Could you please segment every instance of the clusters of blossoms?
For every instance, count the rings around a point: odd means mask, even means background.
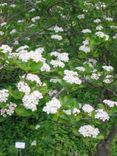
[[[43,98],[42,94],[38,91],[36,90],[34,91],[33,92],[29,94],[25,94],[22,100],[23,102],[24,107],[27,109],[32,109],[30,110],[34,111],[38,108],[37,107],[39,100]]]
[[[0,103],[4,102],[5,103],[8,99],[9,95],[9,91],[7,89],[3,89],[1,90],[0,91]]]
[[[25,82],[24,81],[20,81],[19,83],[18,81],[17,87],[19,91],[25,93],[25,94],[29,94],[31,89],[30,89],[29,85]]]
[[[117,102],[115,101],[110,100],[106,99],[102,101],[104,102],[103,103],[110,107],[112,107],[117,106]]]
[[[85,137],[91,137],[96,138],[96,137],[99,133],[99,132],[98,128],[94,128],[93,126],[89,125],[84,125],[86,126],[81,126],[79,130],[78,130],[80,134],[81,134]]]
[[[30,73],[27,74],[22,76],[23,78],[32,82],[34,82],[41,86],[42,84],[42,83],[38,75]]]
[[[50,39],[55,42],[52,48],[50,45],[52,51],[49,56],[50,57],[51,55],[52,59],[49,63],[46,63],[47,59],[43,57],[44,50],[43,46],[34,50],[29,50],[32,48],[26,45],[31,45],[27,42],[32,40],[31,36],[24,37],[28,44],[23,46],[19,47],[20,42],[17,27],[11,29],[11,31],[9,27],[9,33],[11,37],[14,37],[13,44],[17,47],[16,52],[11,52],[13,51],[11,47],[7,45],[2,45],[0,48],[0,52],[2,52],[4,56],[9,55],[8,59],[18,60],[17,62],[23,64],[23,65],[31,62],[34,66],[34,63],[42,63],[42,65],[35,73],[44,72],[51,72],[52,76],[49,82],[55,83],[60,82],[59,80],[58,73],[62,74],[64,70],[64,74],[62,79],[66,82],[70,84],[72,93],[72,88],[71,84],[73,84],[73,89],[79,85],[86,82],[85,80],[102,80],[102,83],[111,84],[115,77],[111,75],[114,70],[112,66],[104,64],[101,68],[102,72],[98,72],[96,67],[100,66],[98,57],[98,53],[101,56],[98,52],[98,49],[95,49],[96,45],[98,45],[98,38],[100,42],[105,40],[107,41],[111,41],[111,36],[107,35],[105,32],[104,22],[110,22],[114,21],[114,18],[105,16],[103,16],[96,19],[90,19],[94,22],[92,26],[89,25],[90,30],[86,28],[80,29],[81,36],[83,36],[83,38],[79,40],[82,44],[79,48],[80,53],[78,56],[79,60],[73,57],[69,58],[69,54],[65,52],[60,52],[61,49],[65,49],[65,51],[70,50],[70,54],[72,54],[74,48],[69,49],[71,48],[67,47],[71,42],[71,47],[73,41],[73,47],[79,45],[76,40],[74,45],[74,39],[72,38],[72,34],[69,38],[69,32],[72,33],[72,27],[76,26],[77,22],[73,18],[72,26],[70,32],[69,29],[71,24],[68,23],[68,31],[64,26],[64,29],[58,25],[50,26],[52,28],[47,28],[47,30],[51,30],[50,35],[47,34],[47,39]],[[63,114],[76,116],[80,113],[81,118],[85,113],[92,117],[98,119],[104,122],[109,120],[109,113],[102,109],[95,110],[94,107],[89,104],[85,104],[81,107],[77,108],[77,107],[72,108],[68,107],[69,109],[62,109],[62,100],[61,102],[56,98],[56,94],[59,92],[54,88],[58,85],[52,86],[54,89],[49,88],[51,85],[47,83],[49,89],[48,96],[52,98],[49,102],[47,102],[42,110],[48,114],[56,114],[61,107]],[[22,94],[22,104],[26,109],[30,109],[36,112],[39,101],[43,98],[44,94],[38,91],[39,86],[42,89],[44,85],[43,80],[45,78],[42,78],[42,82],[38,75],[34,74],[29,70],[21,77],[21,81],[17,82],[17,89],[24,94]],[[83,21],[88,16],[87,13],[90,7],[99,10],[102,8],[106,8],[106,4],[100,1],[95,4],[88,2],[84,2],[85,7],[82,14],[77,13],[77,20]],[[33,15],[29,20],[27,16],[27,21],[31,22],[31,24],[28,23],[27,29],[29,30],[39,25],[41,31],[41,23],[39,24],[40,21],[43,22],[43,18],[35,14],[37,9],[33,8],[27,12]],[[79,133],[86,137],[91,137],[95,138],[99,133],[99,129],[89,125],[80,126]],[[0,111],[1,116],[11,115],[15,112],[16,104],[10,102],[10,104],[6,104],[6,108],[2,108]],[[6,103],[9,97],[9,91],[3,88],[0,92],[0,103]],[[110,107],[117,106],[117,102],[105,99],[103,103]],[[4,29],[8,23],[4,22],[0,24],[3,30],[0,33],[0,37],[5,35]],[[18,19],[17,22],[18,26],[23,25],[26,20],[25,19]],[[64,21],[67,19],[67,15],[63,14],[57,10]],[[117,25],[112,25],[108,28],[117,29]],[[79,61],[75,68],[78,71],[73,71],[74,69],[75,61]],[[63,68],[67,66],[69,67],[65,69],[69,69],[71,70],[59,69],[58,67]],[[9,6],[14,9],[17,6],[13,4]],[[1,6],[7,6],[7,3],[0,4],[0,5]],[[51,66],[54,68],[54,73],[52,73]],[[48,73],[44,73],[43,75],[48,77]],[[35,4],[41,3],[41,1],[36,1]],[[32,145],[36,145],[35,139]],[[117,37],[117,33],[113,38],[116,39]],[[42,41],[39,45],[43,45],[43,38]],[[65,89],[67,90],[67,95],[69,95],[69,90]],[[94,25],[94,30],[90,28]],[[49,46],[44,48],[49,50]],[[64,33],[63,37],[60,33]],[[53,49],[58,50],[59,51],[53,51]],[[101,75],[104,79],[100,79]],[[59,44],[60,42],[60,49],[59,50]],[[41,34],[44,34],[43,30]],[[17,38],[14,38],[16,34]],[[66,65],[65,63],[70,62]],[[36,47],[37,42],[35,42]],[[65,9],[61,7],[63,10]],[[100,81],[96,81],[97,83]],[[45,29],[43,25],[44,30]],[[48,81],[48,79],[45,80]]]
[[[89,42],[90,41],[87,40],[83,41],[83,45],[79,47],[79,50],[85,52],[85,53],[89,53],[91,50],[89,46]]]
[[[113,75],[106,75],[106,76],[103,81],[105,83],[109,84],[113,82]]]
[[[101,38],[105,38],[103,39],[107,40],[109,39],[109,35],[108,35],[101,31],[99,31],[95,33],[95,35]]]
[[[59,67],[63,68],[65,66],[64,62],[68,62],[69,60],[68,53],[60,53],[56,51],[53,52],[52,51],[50,55],[56,57],[56,60],[51,60],[50,64],[53,65],[54,68]]]
[[[0,111],[0,115],[2,115],[4,117],[8,116],[7,115],[11,116],[14,112],[17,105],[11,102],[9,103],[11,104],[7,104],[6,107],[7,108],[2,108]]]
[[[8,53],[8,54],[12,52],[12,48],[11,48],[7,45],[3,45],[0,47],[0,51],[3,53]]]
[[[58,109],[61,107],[61,103],[60,102],[57,98],[53,97],[52,100],[46,103],[46,106],[44,106],[43,111],[47,113],[48,114],[53,114],[57,113]]]
[[[109,72],[114,70],[112,66],[102,66],[102,67],[105,71]]]
[[[74,84],[81,84],[82,83],[81,79],[79,79],[78,75],[79,77],[78,73],[70,70],[65,70],[64,73],[65,77],[64,75],[63,80],[67,82],[67,83]]]
[[[99,110],[96,110],[95,118],[98,119],[99,119],[104,122],[107,120],[109,120],[109,116],[107,112],[102,109],[97,109]]]

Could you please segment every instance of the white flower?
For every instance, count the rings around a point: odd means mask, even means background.
[[[54,69],[55,68],[59,67],[64,68],[65,64],[61,61],[57,60],[51,60],[50,64],[53,65]]]
[[[84,72],[85,70],[85,68],[81,66],[75,68],[78,70]]]
[[[30,88],[27,83],[23,82],[25,81],[20,81],[17,85],[18,90],[21,92],[26,93],[24,94],[29,94],[30,92]]]
[[[63,39],[61,35],[54,34],[56,35],[52,35],[51,38],[56,40],[60,40],[59,41]]]
[[[54,56],[59,60],[64,62],[68,62],[69,60],[68,53],[60,53],[56,51],[53,52],[52,51],[50,55],[53,56]]]
[[[91,33],[91,30],[89,29],[84,29],[83,28],[82,33]]]
[[[108,35],[101,31],[99,31],[95,33],[95,35],[101,38],[105,38],[103,39],[107,40],[109,39],[109,35]]]
[[[33,140],[31,144],[31,146],[36,146],[37,144],[36,140]]]
[[[85,17],[85,15],[83,14],[79,15],[76,17],[79,19],[84,19]]]
[[[40,128],[40,125],[38,123],[35,127],[36,130]]]
[[[0,46],[0,51],[2,51],[2,53],[11,53],[12,52],[12,48],[11,48],[7,45],[4,45]]]
[[[96,110],[95,118],[98,119],[99,119],[104,122],[107,120],[109,120],[109,116],[107,112],[102,109],[97,109],[99,110]]]
[[[3,36],[4,34],[4,32],[2,31],[0,31],[0,36]]]
[[[67,82],[67,83],[74,84],[80,84],[83,82],[79,79],[78,74],[78,73],[70,70],[66,70],[65,69],[64,74],[63,80]]]
[[[50,67],[47,63],[43,63],[43,65],[40,70],[42,71],[49,72],[50,71]]]
[[[10,31],[10,34],[13,34],[17,32],[17,31],[18,30],[14,29]]]
[[[32,18],[31,21],[35,23],[37,21],[40,19],[40,16],[36,16]]]
[[[0,24],[1,28],[2,27],[6,25],[8,23],[4,22]]]
[[[80,112],[80,110],[76,108],[73,108],[72,112],[75,116],[79,114]]]
[[[92,22],[96,23],[100,23],[102,21],[100,19],[96,19]]]
[[[21,50],[18,54],[18,58],[23,62],[29,62],[27,61],[32,60],[37,63],[40,62],[45,62],[45,57],[44,59],[40,51],[36,49],[35,51],[31,51],[29,52],[26,50]]]
[[[92,73],[91,78],[91,79],[96,80],[98,80],[100,76],[100,74],[94,73]]]
[[[16,48],[16,52],[18,52],[28,49],[30,47],[27,45],[23,45],[25,46],[20,46],[17,50]]]
[[[99,133],[99,129],[98,128],[94,128],[94,127],[90,125],[86,125],[79,128],[81,129],[78,130],[80,134],[81,134],[85,137],[91,137],[96,138]]]
[[[48,114],[53,114],[57,113],[58,109],[61,107],[61,103],[60,102],[57,98],[53,97],[52,100],[46,103],[46,106],[44,106],[43,111],[47,113]]]
[[[3,90],[0,90],[0,103],[5,102],[8,100],[9,95],[9,91],[5,89],[1,89]]]
[[[10,102],[10,104],[8,104],[7,103],[6,108],[2,108],[0,111],[0,115],[2,115],[4,117],[8,116],[7,115],[11,116],[14,112],[17,105],[14,103]]]
[[[56,26],[53,28],[56,33],[61,32],[63,32],[63,28],[61,27]]]
[[[84,106],[83,104],[82,110],[90,115],[91,115],[91,114],[94,109],[91,105],[87,104],[85,104]]]
[[[99,25],[96,27],[96,30],[102,30],[103,28],[103,26]]]
[[[104,101],[103,99],[103,103],[109,106],[110,107],[112,107],[117,106],[117,102],[115,101],[105,99]]]
[[[109,72],[114,70],[115,69],[111,66],[102,66],[103,69]]]
[[[67,115],[71,115],[72,113],[73,112],[69,109],[70,110],[63,110],[63,112]]]
[[[87,45],[84,45],[80,46],[79,50],[85,52],[85,53],[89,53],[91,51],[90,47],[86,46]]]
[[[43,98],[42,94],[38,91],[36,91],[38,90],[34,91],[30,94],[25,94],[22,100],[23,102],[24,107],[27,109],[32,109],[30,110],[34,111],[38,108],[37,107],[39,100]]]
[[[24,79],[25,77],[25,79],[30,81],[35,82],[41,86],[42,84],[42,83],[39,77],[38,76],[38,75],[30,73],[28,73],[28,74],[23,76]]]
[[[107,75],[103,81],[103,82],[108,84],[113,82],[113,76],[111,75]]]

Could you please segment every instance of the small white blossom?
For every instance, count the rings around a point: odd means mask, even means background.
[[[21,92],[26,93],[24,94],[29,94],[30,92],[30,88],[27,83],[23,82],[25,81],[20,81],[17,85],[18,90]]]
[[[92,114],[90,113],[92,113],[94,109],[91,105],[87,104],[85,104],[84,106],[83,104],[82,110],[90,115]]]
[[[63,39],[61,35],[54,34],[56,35],[52,35],[51,38],[59,41]]]
[[[7,89],[4,89],[0,90],[0,100],[1,104],[2,102],[6,102],[8,99],[9,95],[9,91]]]

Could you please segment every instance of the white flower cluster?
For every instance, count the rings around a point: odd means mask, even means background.
[[[86,71],[84,70],[86,69],[82,66],[78,66],[80,67],[76,67],[76,69],[82,72]]]
[[[1,89],[3,90],[0,90],[0,103],[5,102],[8,100],[9,95],[9,91],[5,89]]]
[[[80,134],[81,134],[85,137],[91,137],[96,138],[99,133],[99,129],[98,128],[94,128],[94,127],[90,125],[86,125],[79,128],[81,129],[78,130]]]
[[[83,28],[82,33],[91,33],[91,30],[89,29],[84,29]]]
[[[83,45],[79,47],[79,50],[85,52],[85,53],[89,53],[90,51],[89,42],[90,41],[86,40],[84,42],[83,40]]]
[[[20,81],[19,83],[18,81],[17,87],[19,91],[25,93],[25,94],[29,94],[30,92],[30,88],[26,82],[22,81]]]
[[[111,66],[102,66],[102,67],[104,70],[109,72],[114,70],[115,69]]]
[[[0,111],[0,115],[2,115],[4,117],[8,116],[7,115],[11,116],[14,112],[17,105],[11,102],[9,103],[11,104],[7,104],[6,108],[2,108]]]
[[[101,31],[99,31],[95,33],[95,35],[101,38],[105,38],[103,39],[107,40],[109,39],[109,35],[108,35]]]
[[[56,25],[53,29],[56,33],[61,32],[63,32],[63,28]]]
[[[98,119],[99,119],[104,122],[107,120],[109,120],[109,116],[107,112],[102,109],[97,109],[99,110],[96,110],[95,118]]]
[[[32,18],[31,21],[35,23],[37,21],[40,19],[40,16],[36,16]]]
[[[68,62],[69,60],[68,53],[62,53],[55,51],[53,53],[52,51],[50,55],[53,56],[54,56],[59,60],[64,62]]]
[[[22,100],[23,102],[24,107],[27,109],[32,109],[30,110],[34,111],[38,108],[37,107],[39,100],[43,98],[42,94],[38,91],[36,90],[34,91],[33,92],[29,94],[25,94]]]
[[[43,58],[42,53],[43,49],[41,48],[39,48],[34,51],[29,51],[29,52],[26,50],[22,50],[17,54],[20,61],[21,60],[23,62],[29,62],[27,61],[32,60],[37,63],[41,61],[42,62],[46,61],[45,60],[45,58]]]
[[[101,30],[103,29],[103,26],[99,25],[97,27],[96,25],[96,30],[100,31]]]
[[[102,21],[100,19],[96,19],[92,22],[96,23],[100,23]]]
[[[98,80],[100,76],[100,74],[98,73],[93,72],[91,76],[91,79],[96,80]]]
[[[30,73],[29,73],[26,75],[21,76],[27,80],[32,81],[30,82],[35,82],[39,85],[40,85],[41,87],[42,83],[39,77],[38,76],[38,75]]]
[[[7,45],[1,45],[0,47],[0,51],[3,53],[8,53],[8,54],[12,52],[12,48]]]
[[[53,56],[57,57],[56,58],[56,60],[51,60],[50,64],[53,65],[54,69],[55,68],[59,67],[64,68],[65,65],[64,62],[68,62],[69,60],[68,53],[60,53],[56,51],[53,52],[52,51],[50,55]]]
[[[43,111],[47,113],[48,114],[53,114],[57,113],[58,109],[61,107],[61,103],[60,102],[57,98],[53,97],[52,100],[46,103],[46,106],[44,106]]]
[[[78,73],[70,70],[64,70],[64,75],[63,80],[67,82],[67,83],[74,84],[81,84],[82,83],[81,79],[79,79],[78,75],[79,77]]]
[[[50,70],[50,66],[46,63],[44,62],[40,70],[42,71],[49,72]]]
[[[85,104],[84,106],[83,104],[82,110],[90,115],[91,115],[91,114],[94,109],[91,105],[87,104]]]
[[[59,41],[63,39],[61,35],[55,34],[56,35],[52,35],[51,38],[52,39],[58,40]]]
[[[112,75],[108,75],[104,78],[103,82],[107,84],[109,84],[113,82],[113,76]]]
[[[115,101],[105,99],[104,101],[103,99],[103,103],[109,106],[110,107],[112,107],[117,106],[117,102]]]
[[[83,14],[81,14],[76,17],[79,19],[84,19],[85,17],[85,15]]]
[[[51,60],[50,64],[55,68],[59,67],[64,68],[65,65],[62,61],[58,60]]]

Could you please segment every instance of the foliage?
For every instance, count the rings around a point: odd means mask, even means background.
[[[17,0],[13,3],[9,2],[1,2],[0,7],[2,17],[0,20],[0,39],[1,43],[0,50],[0,69],[1,75],[0,82],[0,121],[1,125],[0,130],[0,156],[15,156],[18,152],[14,145],[17,140],[26,141],[26,149],[23,151],[24,155],[36,156],[39,155],[56,156],[77,155],[85,156],[94,154],[99,141],[105,139],[108,135],[112,126],[116,124],[117,102],[117,75],[116,71],[117,55],[116,44],[117,40],[116,1],[112,0],[105,0],[101,1],[97,0],[74,0],[56,1],[52,0],[32,1],[28,0],[22,1]],[[88,131],[81,129],[88,125]],[[117,152],[114,150],[114,156]]]

